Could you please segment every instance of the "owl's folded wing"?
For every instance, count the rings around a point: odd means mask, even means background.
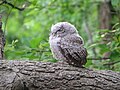
[[[80,66],[85,64],[86,63],[87,51],[83,46],[83,42],[82,38],[75,36],[70,36],[72,37],[68,37],[61,39],[61,40],[59,44],[59,47],[61,52],[66,59],[66,61],[70,64],[77,66]]]

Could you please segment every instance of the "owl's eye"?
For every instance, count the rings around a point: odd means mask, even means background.
[[[58,32],[64,32],[66,30],[62,29],[59,29]]]
[[[56,30],[59,31],[61,31],[61,29]]]

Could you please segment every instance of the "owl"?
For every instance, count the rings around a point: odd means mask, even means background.
[[[62,60],[66,62],[70,65],[77,67],[81,67],[86,64],[87,60],[86,59],[87,55],[87,51],[85,47],[84,49],[84,42],[82,38],[78,33],[77,29],[74,27],[75,26],[67,22],[60,22],[54,25],[52,25],[51,30],[51,32],[49,38],[50,47],[54,58],[58,60]]]

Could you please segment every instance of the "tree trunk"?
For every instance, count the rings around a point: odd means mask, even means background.
[[[0,14],[0,59],[1,61],[3,59],[3,55],[5,43],[5,38],[4,33],[2,29],[2,16]]]
[[[2,60],[0,63],[0,90],[120,90],[120,73],[114,72],[109,70],[107,71],[96,71],[85,68],[80,68],[69,66],[68,64],[61,62],[55,63],[43,62],[25,61],[10,61]]]
[[[112,16],[111,12],[110,1],[106,0],[102,1],[104,2],[101,2],[98,8],[99,14],[98,12],[99,21],[99,25],[100,23],[99,28],[102,29],[111,29],[111,16]]]
[[[98,7],[98,15],[99,25],[99,29],[104,30],[104,29],[111,30],[112,30],[112,28],[115,23],[113,23],[114,18],[115,14],[113,13],[116,13],[114,9],[113,8],[112,3],[111,5],[111,0],[104,0],[103,3],[102,1]],[[109,43],[107,42],[111,41],[112,35],[111,37],[111,33],[107,33],[103,39],[104,43]],[[101,34],[105,33],[103,32],[99,33]]]
[[[99,25],[99,29],[101,29],[100,34],[100,35],[104,34],[105,36],[102,38],[103,42],[102,40],[101,44],[106,44],[110,42],[112,37],[114,37],[110,34],[112,33],[106,33],[106,36],[105,33],[105,32],[101,31],[106,29],[107,30],[112,30],[112,28],[114,24],[112,21],[114,18],[113,19],[114,14],[112,14],[116,12],[115,11],[112,6],[111,1],[112,0],[103,0],[103,2],[101,2],[98,6],[98,15]],[[103,54],[103,58],[110,58],[111,52],[109,51],[104,53]]]

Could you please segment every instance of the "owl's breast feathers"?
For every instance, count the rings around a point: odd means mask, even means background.
[[[58,43],[60,43],[61,38],[57,38],[52,36],[50,36],[49,40],[51,51],[52,53],[54,58],[58,60],[64,60],[65,59],[59,49],[59,47]]]
[[[86,59],[87,55],[87,50],[83,47],[84,43],[82,38],[78,35],[68,35],[60,39],[60,42],[57,43],[59,48],[59,50],[64,57],[66,62],[70,64],[71,65],[78,67],[82,67],[82,65],[85,65],[87,61]]]

